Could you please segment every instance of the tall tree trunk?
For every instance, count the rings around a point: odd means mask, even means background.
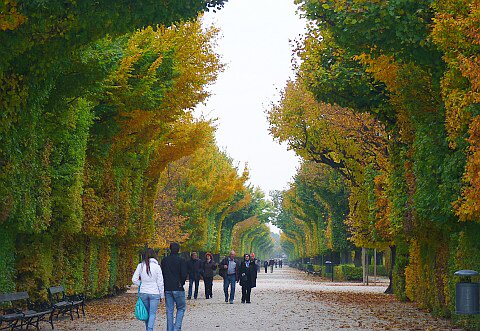
[[[393,271],[396,261],[396,246],[390,246],[391,254],[391,267],[389,273],[389,285],[385,291],[384,293],[387,294],[393,294]]]
[[[354,257],[353,262],[356,268],[357,267],[361,267],[362,265],[362,259],[361,248],[356,248],[354,252]]]

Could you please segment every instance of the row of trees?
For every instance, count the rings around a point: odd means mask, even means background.
[[[213,137],[214,127],[210,121],[194,118],[190,111],[209,96],[207,86],[214,81],[223,67],[214,49],[217,32],[215,28],[203,29],[197,15],[208,8],[221,8],[224,0],[186,1],[48,1],[5,1],[0,8],[0,188],[0,291],[25,290],[43,295],[48,286],[63,284],[71,291],[84,292],[90,296],[101,296],[129,284],[133,265],[138,261],[139,248],[146,244],[162,249],[174,240],[181,242],[185,250],[200,249],[223,253],[232,246],[234,224],[253,217],[263,221],[266,205],[261,194],[246,184],[248,172],[239,170],[228,156],[217,148]],[[260,224],[244,240],[253,240],[249,247],[268,251],[274,243],[264,235],[265,228]]]
[[[297,78],[287,84],[279,104],[272,106],[268,113],[272,135],[281,142],[285,142],[305,160],[290,189],[280,194],[277,223],[284,231],[283,238],[284,248],[297,257],[321,253],[326,248],[341,250],[348,245],[343,227],[348,227],[349,242],[359,247],[390,248],[393,259],[393,290],[399,297],[417,301],[421,306],[443,315],[452,315],[454,311],[454,271],[460,269],[480,269],[480,203],[478,167],[479,146],[480,76],[479,2],[475,0],[410,1],[300,0],[298,5],[310,22],[308,35],[296,45],[296,54],[302,61],[296,66]],[[334,234],[335,223],[340,231]]]

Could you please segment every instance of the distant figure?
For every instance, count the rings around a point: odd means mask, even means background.
[[[241,303],[251,303],[251,289],[255,287],[256,285],[257,270],[255,265],[248,254],[244,254],[244,259],[241,264],[239,268],[239,272],[240,284],[242,288],[242,294]]]
[[[275,260],[275,267],[276,269],[278,265],[278,261],[276,258]]]
[[[187,276],[187,262],[179,256],[180,245],[177,243],[170,243],[170,255],[162,259],[161,265],[163,274],[166,303],[167,331],[181,330],[182,322],[186,307],[184,286]],[[175,304],[177,311],[175,321],[173,316]]]
[[[265,273],[267,273],[268,266],[269,264],[267,260],[265,260],[263,265],[265,270]]]
[[[202,265],[202,271],[205,288],[205,295],[206,299],[212,298],[212,292],[213,282],[214,270],[216,270],[217,266],[217,264],[213,261],[213,257],[211,253],[209,251],[205,256],[205,260]]]
[[[148,318],[145,322],[145,327],[146,331],[153,331],[157,310],[159,303],[164,296],[164,281],[161,267],[159,265],[157,256],[154,250],[150,248],[147,248],[142,262],[137,267],[132,278],[132,282],[139,287],[140,298],[144,304],[148,313]]]
[[[279,261],[279,267],[282,268],[283,266],[283,261],[281,258]]]
[[[273,272],[273,270],[275,262],[273,259],[271,259],[269,260],[269,264],[271,271],[272,274]]]
[[[235,293],[235,286],[239,279],[238,276],[238,271],[239,263],[235,259],[236,253],[232,250],[230,253],[229,257],[225,257],[220,264],[220,269],[219,274],[223,277],[224,281],[224,286],[225,302],[228,303],[233,304]],[[228,294],[229,285],[230,287],[230,297]]]
[[[189,280],[189,284],[188,295],[187,299],[190,300],[192,296],[192,291],[193,285],[195,285],[194,298],[196,300],[198,296],[198,292],[200,277],[202,262],[198,259],[198,255],[196,251],[191,253],[191,258],[187,263],[187,269]]]

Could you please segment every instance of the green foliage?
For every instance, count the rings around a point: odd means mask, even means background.
[[[479,248],[471,240],[478,232],[478,226],[470,223],[478,221],[478,120],[474,114],[478,101],[478,7],[476,1],[416,1],[298,0],[297,4],[311,22],[308,36],[297,46],[297,53],[303,62],[297,66],[299,82],[304,84],[320,105],[314,114],[337,105],[351,108],[354,117],[366,112],[384,124],[385,132],[376,136],[389,137],[383,145],[385,153],[376,154],[377,163],[367,158],[357,167],[341,157],[355,155],[346,147],[327,143],[321,139],[339,127],[353,125],[336,116],[320,134],[311,128],[325,119],[324,111],[316,121],[307,122],[309,114],[303,110],[313,103],[302,102],[288,103],[282,100],[280,108],[283,112],[273,112],[272,134],[279,139],[287,142],[305,159],[316,159],[343,174],[355,173],[349,180],[349,216],[341,220],[348,222],[354,244],[363,247],[391,246],[393,289],[398,298],[411,300],[438,315],[453,316],[459,323],[472,328],[478,328],[478,319],[462,319],[454,314],[454,271],[461,268],[478,269]],[[295,220],[312,211],[300,205],[279,221],[282,228],[286,229],[284,247],[294,256],[306,256],[302,249],[294,246],[295,241],[308,240],[308,227]],[[369,146],[364,133],[354,140],[359,142],[358,151]],[[308,135],[308,142],[300,133],[302,128]],[[313,142],[321,142],[322,148],[314,148]],[[323,212],[323,206],[318,206],[316,212]],[[334,162],[325,162],[334,155]],[[283,115],[283,124],[277,113]],[[386,157],[378,163],[379,156]]]
[[[388,277],[388,275],[387,268],[383,265],[377,265],[377,276]],[[374,275],[374,267],[373,265],[369,265],[369,275],[372,276]]]
[[[3,228],[2,235],[0,238],[0,269],[3,271],[0,275],[0,293],[10,292],[15,290],[15,284],[14,280],[15,272],[15,230],[7,228]]]
[[[337,265],[339,266],[334,266],[334,279],[342,280],[347,281],[362,281],[363,279],[363,271],[361,267],[356,267],[353,265]]]
[[[0,291],[27,290],[31,296],[47,299],[46,287],[63,284],[69,293],[85,292],[89,297],[103,296],[130,283],[135,245],[142,245],[147,237],[158,232],[154,223],[154,202],[160,175],[168,163],[191,154],[211,138],[213,130],[210,122],[194,120],[188,111],[208,96],[206,86],[215,80],[222,67],[213,48],[216,29],[203,29],[196,18],[202,11],[223,6],[223,0],[187,1],[144,1],[132,7],[130,2],[80,1],[62,3],[35,1],[12,1],[9,20],[0,22],[0,186],[0,224],[2,235],[0,239]]]
[[[293,242],[295,252],[295,258],[316,256],[325,253],[329,250],[336,252],[348,252],[352,246],[348,239],[347,229],[344,220],[349,211],[348,197],[349,190],[343,177],[338,173],[324,165],[311,162],[304,162],[298,172],[288,190],[281,192],[272,192],[272,198],[274,205],[274,224],[281,228],[285,237],[289,237],[291,241],[282,240],[282,245],[286,245],[284,250]]]

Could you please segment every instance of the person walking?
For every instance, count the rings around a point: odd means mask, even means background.
[[[202,265],[202,271],[205,289],[205,298],[207,299],[212,298],[212,294],[213,280],[214,272],[217,268],[217,264],[213,261],[213,257],[211,253],[207,252],[205,256],[205,259]]]
[[[282,268],[283,266],[283,261],[281,258],[279,261],[279,268]]]
[[[263,265],[265,270],[265,273],[267,273],[268,266],[269,264],[267,260],[265,260]]]
[[[239,268],[239,272],[240,284],[242,288],[242,294],[241,303],[251,303],[251,291],[256,285],[257,270],[255,265],[251,259],[249,254],[245,254],[244,259],[241,264]]]
[[[155,322],[156,314],[159,303],[164,297],[164,281],[161,267],[160,267],[157,256],[154,250],[150,248],[147,248],[142,262],[138,264],[132,278],[132,282],[139,287],[139,296],[145,306],[148,313],[148,318],[145,322],[145,327],[146,331],[153,331]]]
[[[255,255],[253,251],[250,255],[250,259],[254,265],[257,273],[260,271],[260,263],[255,257]]]
[[[196,251],[191,253],[191,258],[187,263],[187,269],[189,280],[189,284],[188,295],[187,299],[190,300],[192,296],[192,290],[194,284],[195,286],[194,295],[194,299],[197,299],[198,295],[198,291],[201,271],[202,262],[198,259],[198,255]]]
[[[167,331],[180,331],[181,329],[182,323],[186,308],[184,285],[187,277],[187,266],[186,261],[179,256],[180,245],[174,242],[170,244],[170,255],[162,259],[161,265],[163,274],[165,294],[167,325]],[[174,309],[176,305],[176,315],[174,321]]]
[[[233,304],[234,300],[235,292],[235,286],[239,279],[238,276],[238,269],[239,263],[235,259],[236,253],[232,250],[229,255],[229,257],[225,257],[220,264],[220,269],[219,274],[223,277],[224,281],[224,286],[225,302],[228,303]],[[228,292],[230,286],[230,297]]]
[[[270,272],[273,273],[273,270],[275,262],[273,259],[271,259],[269,260]]]

